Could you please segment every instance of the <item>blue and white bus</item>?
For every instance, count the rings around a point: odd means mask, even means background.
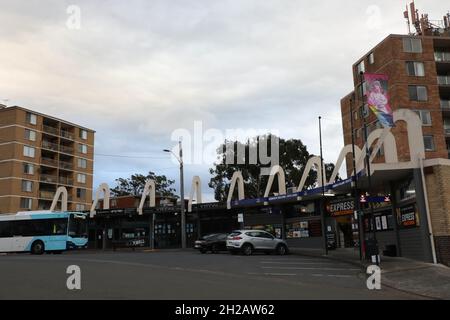
[[[0,215],[0,252],[30,252],[33,254],[42,254],[45,252],[60,253],[65,250],[86,247],[88,242],[87,229],[87,222],[86,215],[82,213],[68,212],[32,211],[28,212],[20,212],[14,215]]]

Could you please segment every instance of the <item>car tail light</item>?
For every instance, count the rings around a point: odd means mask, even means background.
[[[232,237],[231,240],[242,240],[242,238],[238,236],[236,237]]]

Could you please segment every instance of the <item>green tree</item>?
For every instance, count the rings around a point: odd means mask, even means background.
[[[271,145],[272,139],[278,139],[276,136],[269,134],[262,136],[253,138],[244,144],[238,141],[225,141],[217,150],[217,161],[213,168],[210,168],[210,173],[213,177],[210,179],[209,186],[214,189],[216,201],[225,201],[227,197],[232,176],[235,171],[241,171],[244,179],[246,198],[255,198],[263,196],[269,176],[260,174],[262,168],[270,168],[271,164],[266,165],[256,164],[250,164],[249,153],[250,149],[258,150],[263,143],[267,145],[268,155],[272,155]],[[298,139],[291,139],[287,140],[279,138],[279,165],[284,169],[285,173],[287,187],[297,187],[300,181],[307,162],[313,155],[308,152],[306,146]],[[315,181],[317,176],[317,172],[314,168],[309,174],[304,187],[310,188],[314,187]],[[326,162],[325,167],[327,180],[330,177],[334,169],[334,164]],[[226,161],[227,156],[234,158],[233,164],[227,164]],[[273,185],[273,190],[278,190],[278,183],[276,178]],[[236,151],[240,148],[246,151],[240,154]]]
[[[156,194],[162,196],[176,196],[174,193],[175,189],[171,187],[175,181],[169,179],[164,175],[159,176],[154,173],[150,171],[147,175],[139,174],[134,174],[127,178],[120,178],[116,179],[117,186],[111,190],[113,196],[125,196],[129,195],[136,196],[141,196],[144,190],[145,184],[148,179],[153,179],[155,183]]]

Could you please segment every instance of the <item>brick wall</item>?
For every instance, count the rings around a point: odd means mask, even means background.
[[[426,170],[426,179],[428,200],[430,209],[431,220],[433,231],[435,238],[436,249],[439,261],[448,265],[450,265],[450,166],[441,166],[435,166]]]

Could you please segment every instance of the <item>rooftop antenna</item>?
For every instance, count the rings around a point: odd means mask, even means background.
[[[411,15],[411,19],[412,23],[416,29],[417,34],[420,35],[422,34],[421,23],[419,17],[419,13],[417,9],[415,8],[415,4],[413,0],[410,5]]]
[[[410,22],[408,5],[406,5],[406,11],[404,11],[404,17],[407,21],[407,24],[408,34],[411,35],[411,27]]]

